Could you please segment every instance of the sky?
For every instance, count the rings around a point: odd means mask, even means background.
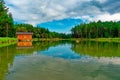
[[[71,28],[78,24],[93,21],[99,21],[97,20],[106,21],[120,21],[120,0],[5,0],[7,7],[9,7],[9,13],[10,11],[13,15],[14,21],[18,23],[28,23],[34,25],[39,25],[46,28],[50,29],[51,31],[55,31],[60,32],[69,33]]]

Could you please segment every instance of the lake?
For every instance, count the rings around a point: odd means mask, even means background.
[[[20,43],[12,45],[5,47],[0,48],[0,80],[120,80],[120,43],[100,42],[96,42],[84,41],[77,43],[79,42],[67,41],[46,41],[42,42],[37,42],[29,43],[31,42],[25,43]]]

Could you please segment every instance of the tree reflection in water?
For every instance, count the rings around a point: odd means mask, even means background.
[[[49,52],[51,47],[53,48],[56,47],[55,50],[53,51],[57,51],[56,49],[59,49],[58,46],[61,47],[58,45],[66,46],[65,44],[69,44],[71,45],[66,45],[70,47],[66,48],[73,51],[75,55],[74,56],[77,54],[81,56],[88,56],[97,58],[99,58],[94,60],[98,60],[100,62],[104,62],[108,60],[111,60],[111,62],[115,62],[118,63],[120,59],[120,53],[119,55],[120,49],[120,44],[118,43],[99,42],[81,42],[77,43],[69,41],[54,41],[56,42],[49,41],[45,41],[43,42],[36,42],[30,43],[32,42],[23,43],[23,42],[9,46],[0,48],[0,80],[6,80],[6,75],[12,74],[11,70],[10,70],[13,65],[15,61],[15,57],[20,56],[25,56],[34,55],[34,53],[40,53],[42,51],[44,55],[44,53],[43,51],[45,51]],[[51,53],[46,53],[48,54],[47,57],[43,58],[44,57],[40,57],[45,63],[46,61],[46,64],[40,64],[41,65],[47,65],[43,67],[50,68],[52,68],[48,70],[51,74],[53,76],[53,74],[57,72],[53,71],[52,72],[52,74],[50,70],[55,70],[54,66],[55,68],[56,66],[57,70],[61,70],[61,72],[63,68],[64,72],[65,70],[67,74],[62,74],[65,75],[72,75],[70,79],[71,79],[76,76],[76,77],[81,73],[81,75],[87,75],[92,76],[91,75],[90,75],[92,70],[89,71],[89,67],[91,66],[95,69],[95,68],[100,69],[98,68],[102,65],[97,63],[91,63],[87,62],[85,63],[83,62],[78,64],[77,62],[71,63],[71,60],[70,62],[66,62],[69,61],[64,59],[57,60],[57,58],[53,59],[52,57],[49,57],[49,54],[52,55]],[[105,74],[102,72],[104,72],[108,75],[112,75],[106,71],[109,70],[112,72],[111,73],[115,71],[119,71],[119,70],[116,66],[116,65],[112,66],[108,65],[103,65],[102,63],[103,67],[104,68],[101,68],[106,70],[94,70],[97,72],[93,72],[92,75],[93,76],[96,76],[100,74],[98,73]],[[28,66],[26,62],[25,64],[26,64],[26,69],[33,69],[27,67]],[[82,69],[81,72],[77,72],[77,71],[81,69]],[[36,57],[36,60],[39,60],[39,57],[38,57]],[[55,52],[53,56],[56,57],[57,53],[55,55]],[[31,62],[35,62],[31,60],[33,59],[32,57],[30,62]],[[24,65],[22,70],[24,70],[25,66]],[[76,73],[75,75],[71,74],[75,72]],[[88,71],[84,73],[84,70]],[[50,60],[46,60],[49,58],[50,58]],[[110,70],[110,69],[114,68],[113,69],[114,70]],[[115,77],[116,76],[114,74],[113,77]],[[117,78],[116,79],[118,78],[118,75],[116,75]],[[60,52],[65,52],[66,51],[62,51]],[[33,66],[31,65],[31,67],[35,67]],[[62,53],[59,55],[61,56]],[[20,65],[19,63],[16,64]],[[36,64],[33,65],[37,66]],[[27,48],[24,47],[27,46]],[[63,48],[62,48],[63,50],[65,49]],[[68,72],[71,71],[71,73]],[[19,48],[22,47],[24,48]],[[114,66],[116,67],[115,69]],[[61,58],[63,57],[59,57]],[[42,61],[41,63],[43,63]],[[32,63],[28,63],[30,64]],[[39,67],[39,63],[38,65]],[[78,60],[78,57],[77,58]],[[115,58],[116,57],[118,58]],[[60,64],[62,65],[59,65]],[[96,66],[98,67],[95,67]],[[42,71],[42,68],[41,69]],[[65,76],[64,77],[65,79]]]

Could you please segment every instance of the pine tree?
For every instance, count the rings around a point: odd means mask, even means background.
[[[0,0],[0,37],[13,37],[14,35],[14,34],[10,32],[13,32],[14,27],[13,26],[13,21],[12,14],[10,13],[8,13],[8,9],[5,5],[5,4],[4,0]]]

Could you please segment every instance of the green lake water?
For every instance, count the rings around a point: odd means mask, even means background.
[[[0,48],[0,80],[120,80],[120,43],[99,42],[79,42],[79,43],[68,41],[58,41],[52,42],[48,41],[50,42],[33,42],[33,46],[31,47],[18,47],[17,44],[12,45],[5,47]]]

